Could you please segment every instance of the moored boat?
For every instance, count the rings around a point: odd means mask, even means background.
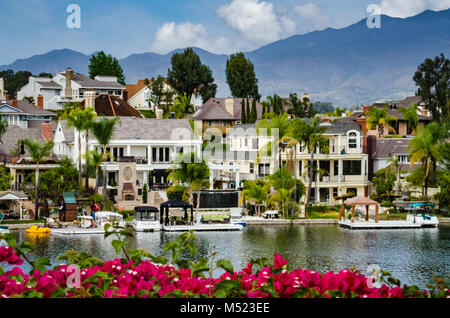
[[[134,212],[134,217],[132,221],[132,226],[135,231],[140,232],[153,232],[161,230],[161,225],[158,216],[159,212],[158,208],[151,206],[141,206],[139,207],[135,207]]]

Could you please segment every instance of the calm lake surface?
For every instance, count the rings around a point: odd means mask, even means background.
[[[437,228],[404,230],[374,230],[356,231],[341,229],[336,225],[292,225],[260,226],[252,225],[239,232],[196,232],[198,240],[198,252],[196,257],[208,257],[214,245],[217,253],[216,259],[225,258],[231,260],[236,270],[245,267],[251,258],[266,257],[272,261],[274,253],[278,253],[288,259],[293,268],[302,268],[320,272],[333,271],[354,267],[367,275],[367,267],[372,264],[378,264],[382,269],[390,272],[404,284],[415,284],[422,288],[432,281],[433,275],[448,277],[450,270],[450,225],[441,225]],[[104,240],[103,235],[71,236],[52,234],[46,237],[31,237],[23,230],[10,231],[19,242],[30,241],[37,247],[32,257],[48,256],[54,265],[61,263],[56,258],[68,249],[86,252],[103,260],[115,258],[116,254],[110,243],[111,239]],[[168,242],[176,239],[179,233],[159,232],[161,233],[136,233],[129,248],[144,248],[155,255],[169,255],[163,252],[163,246]],[[24,264],[22,269],[29,271],[30,267]],[[221,274],[223,270],[217,270],[215,275]]]

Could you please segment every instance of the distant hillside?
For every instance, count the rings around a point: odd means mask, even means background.
[[[379,100],[400,99],[415,92],[415,87],[412,77],[418,66],[426,57],[434,57],[441,53],[450,56],[450,9],[437,12],[426,11],[416,16],[404,19],[381,16],[381,29],[368,29],[364,20],[343,29],[329,29],[289,37],[244,54],[254,62],[261,94],[265,96],[275,93],[286,96],[291,92],[308,93],[314,101],[332,102],[336,106],[370,103]],[[28,70],[35,74],[42,72],[55,72],[63,70],[68,66],[81,73],[88,74],[89,56],[66,48],[19,60],[9,65],[0,66],[0,69]],[[170,58],[175,51],[165,55],[151,53],[133,54],[120,60],[129,84],[146,77],[150,78],[159,74],[166,75],[170,64]],[[225,80],[225,65],[228,55],[219,55],[195,48],[203,63],[210,65],[218,87],[217,96],[230,96]]]

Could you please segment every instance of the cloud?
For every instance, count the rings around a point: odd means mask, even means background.
[[[218,15],[225,20],[228,25],[239,33],[249,41],[259,44],[263,44],[278,40],[283,37],[291,35],[295,32],[295,22],[286,15],[277,14],[272,3],[256,0],[233,0],[232,2],[219,8]]]
[[[202,24],[193,24],[189,22],[185,22],[178,24],[174,22],[169,22],[164,24],[157,30],[152,48],[155,52],[162,53],[167,53],[175,49],[189,47],[199,47],[214,52],[220,52],[227,49],[229,42],[225,37],[217,37],[213,39],[210,38]]]
[[[403,18],[419,14],[425,10],[433,10],[437,11],[446,9],[450,8],[450,0],[381,0],[380,5],[381,10],[382,14],[384,14],[395,17],[399,17]]]
[[[323,14],[321,6],[315,3],[311,2],[304,5],[300,5],[294,6],[293,10],[300,16],[299,27],[300,28],[305,30],[301,30],[305,32],[323,29],[327,27],[331,26],[330,21],[327,16]]]

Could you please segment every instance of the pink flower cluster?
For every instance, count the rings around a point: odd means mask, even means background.
[[[104,262],[101,266],[97,265],[90,268],[83,268],[78,272],[80,284],[79,288],[74,287],[68,290],[68,283],[75,273],[68,265],[61,265],[44,273],[35,270],[31,275],[24,274],[20,268],[16,267],[0,276],[0,298],[7,298],[13,295],[20,295],[32,291],[39,293],[43,297],[161,297],[165,296],[174,297],[191,297],[195,295],[201,295],[205,297],[215,297],[221,292],[222,297],[268,298],[273,297],[328,297],[337,297],[336,293],[343,297],[379,298],[384,297],[396,298],[404,297],[401,287],[390,288],[384,284],[381,288],[369,288],[367,276],[348,270],[342,270],[338,273],[328,272],[323,274],[301,269],[287,270],[287,260],[283,259],[279,255],[275,255],[273,266],[266,266],[254,274],[251,263],[239,272],[230,273],[226,272],[218,278],[210,278],[192,274],[191,269],[178,269],[170,265],[156,264],[146,260],[136,264],[132,261],[124,265],[119,259]],[[12,248],[1,248],[0,258],[2,262],[21,264],[15,257]],[[225,283],[231,283],[232,288],[225,289],[225,296],[219,289],[224,288]]]
[[[1,245],[3,246],[0,246],[0,263],[5,262],[11,265],[21,265],[23,264],[23,260],[19,257],[13,247],[5,246]]]

